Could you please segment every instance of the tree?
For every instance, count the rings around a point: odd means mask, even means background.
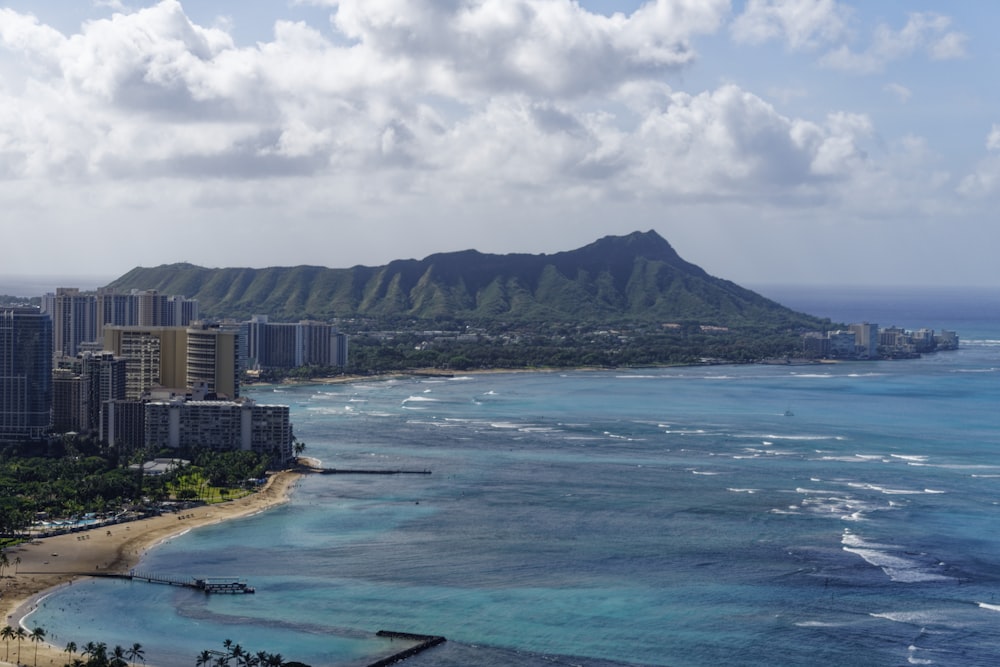
[[[16,638],[18,643],[17,648],[18,662],[21,663],[21,656],[20,649],[22,640],[26,638],[28,634],[23,627],[18,627],[15,631],[14,637]]]
[[[15,576],[17,575],[18,571],[18,567],[22,560],[20,556],[16,556],[13,561],[15,566]]]
[[[133,643],[133,645],[126,651],[128,659],[134,663],[138,660],[144,662],[144,651],[140,643]]]
[[[31,642],[35,643],[34,660],[34,664],[37,665],[37,658],[38,644],[43,641],[46,635],[46,631],[40,627],[35,627],[28,636]]]
[[[76,653],[78,647],[75,642],[71,641],[67,643],[67,644],[64,650],[70,658]]]
[[[196,660],[196,667],[205,667],[209,665],[212,661],[212,653],[208,650],[203,650],[198,656]]]
[[[112,657],[109,663],[109,667],[127,667],[128,663],[126,659],[126,651],[121,645],[116,645],[112,652]]]
[[[9,663],[9,644],[10,640],[15,638],[16,634],[15,629],[9,625],[5,625],[0,632],[0,639],[4,640],[6,644],[6,650],[5,661]]]
[[[5,551],[0,551],[0,578],[4,577],[3,576],[3,570],[10,566],[10,561],[8,556]]]
[[[87,664],[90,665],[100,666],[107,665],[107,645],[103,642],[88,642],[84,647],[82,653],[88,656]]]

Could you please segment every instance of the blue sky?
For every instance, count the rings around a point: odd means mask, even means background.
[[[686,258],[715,275],[746,284],[1000,285],[994,266],[1000,231],[993,219],[1000,197],[1000,93],[993,83],[1000,52],[991,34],[1000,12],[991,3],[807,0],[587,0],[136,0],[0,0],[0,202],[6,251],[0,274],[120,275],[134,266],[186,261],[206,266],[367,265],[467,248],[496,253],[568,251],[606,235],[656,229]]]

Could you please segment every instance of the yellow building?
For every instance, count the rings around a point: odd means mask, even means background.
[[[239,398],[239,334],[237,328],[214,324],[195,323],[188,327],[159,327],[107,326],[104,331],[104,349],[126,359],[126,400],[139,400],[144,393],[155,387],[188,388],[204,383],[209,393],[232,398]]]

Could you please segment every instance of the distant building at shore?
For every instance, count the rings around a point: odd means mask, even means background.
[[[348,337],[328,323],[306,320],[295,323],[271,323],[265,315],[256,315],[241,325],[246,341],[244,367],[251,370],[276,369],[288,369],[306,366],[330,367],[337,368],[345,366],[348,361]]]
[[[153,401],[145,404],[145,447],[154,450],[165,448],[177,449],[182,447],[205,446],[217,451],[234,451],[247,450],[266,455],[276,463],[283,464],[291,460],[294,455],[292,426],[289,406],[259,404],[249,398],[238,401],[208,401],[176,399],[169,401]]]
[[[803,352],[807,357],[841,359],[871,359],[912,358],[928,352],[958,349],[959,337],[956,332],[945,330],[936,333],[931,329],[923,328],[913,332],[896,327],[879,328],[877,324],[867,323],[850,324],[847,331],[841,330],[821,332],[810,332],[803,335]]]

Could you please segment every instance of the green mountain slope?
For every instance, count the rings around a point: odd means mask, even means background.
[[[134,269],[109,285],[123,289],[151,289],[198,299],[204,316],[245,318],[253,314],[266,314],[279,321],[360,317],[388,320],[453,320],[472,323],[588,322],[605,324],[681,322],[730,327],[757,326],[788,328],[820,326],[817,319],[792,311],[734,283],[714,277],[679,257],[667,241],[653,231],[605,237],[580,249],[548,255],[513,254],[503,255],[484,254],[473,250],[432,255],[422,260],[396,260],[384,266],[332,269],[313,266],[209,269],[185,263]]]

